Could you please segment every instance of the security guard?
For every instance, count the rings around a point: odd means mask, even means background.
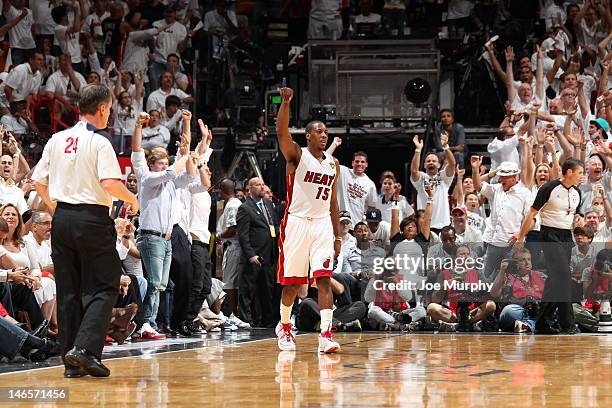
[[[89,374],[96,377],[106,377],[110,375],[110,370],[101,363],[101,356],[106,332],[118,291],[121,272],[121,264],[115,247],[116,235],[114,224],[109,215],[113,196],[130,205],[129,213],[134,214],[139,210],[137,198],[122,184],[120,168],[112,146],[107,137],[100,129],[106,129],[112,103],[111,92],[107,86],[91,84],[81,88],[79,96],[80,120],[76,125],[53,135],[46,145],[41,159],[33,175],[37,192],[54,213],[52,236],[52,258],[54,263],[57,286],[59,337],[65,368],[64,376],[70,378]]]

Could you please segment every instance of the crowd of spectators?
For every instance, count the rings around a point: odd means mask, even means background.
[[[79,90],[84,84],[102,82],[114,91],[113,116],[107,130],[118,151],[131,151],[133,173],[127,176],[126,186],[139,197],[142,211],[136,218],[127,218],[124,203],[116,202],[112,210],[118,237],[117,248],[125,270],[109,330],[109,342],[156,340],[171,335],[193,336],[209,331],[248,329],[255,326],[273,327],[278,320],[279,290],[275,275],[285,191],[273,192],[261,178],[215,180],[220,194],[211,198],[212,175],[207,165],[211,155],[212,132],[200,119],[194,124],[186,105],[193,103],[192,86],[183,61],[198,30],[236,35],[241,19],[221,0],[207,9],[196,1],[42,1],[2,0],[4,23],[0,30],[8,39],[0,99],[3,110],[0,174],[0,291],[1,353],[11,359],[19,353],[35,361],[53,355],[53,343],[45,338],[57,336],[56,295],[50,246],[51,212],[39,199],[31,181],[31,135],[39,131],[30,114],[42,94],[50,100],[59,121],[78,120],[71,106],[77,104]],[[572,225],[575,242],[571,263],[576,316],[597,315],[598,303],[611,294],[612,191],[610,129],[612,119],[610,2],[603,0],[588,0],[584,2],[542,1],[537,15],[531,1],[474,1],[448,1],[448,18],[458,28],[483,20],[482,9],[497,10],[502,19],[514,21],[536,36],[535,23],[543,22],[544,32],[533,45],[486,42],[487,61],[507,89],[506,115],[499,124],[499,134],[487,145],[491,163],[487,169],[481,156],[470,156],[463,129],[450,110],[442,111],[430,144],[414,137],[414,154],[409,158],[411,189],[402,188],[392,171],[381,173],[378,186],[367,174],[368,153],[354,152],[351,168],[342,165],[338,182],[342,249],[332,281],[335,305],[334,324],[342,330],[476,330],[535,332],[535,317],[547,277],[537,218],[524,250],[512,250],[511,239],[518,232],[540,187],[563,176],[577,161],[584,164],[580,209]],[[469,256],[483,261],[463,271],[426,265],[416,272],[425,283],[440,283],[435,290],[381,289],[380,283],[398,283],[408,276],[395,264],[376,272],[377,262],[398,253],[434,259],[453,259],[456,265]],[[438,1],[385,1],[383,5],[362,0],[351,24],[374,23],[393,33],[409,24],[412,7],[442,7]],[[353,30],[343,22],[342,2],[312,1],[309,33],[340,38]],[[299,330],[317,330],[316,288],[305,286],[293,310]],[[462,293],[442,284],[454,280],[468,283],[489,282],[488,297],[467,301]],[[216,276],[210,260],[215,251],[223,274]],[[220,217],[210,211],[214,200],[224,208]],[[331,155],[343,142],[337,137],[326,152]],[[177,144],[175,157],[167,152]],[[217,230],[209,230],[210,217]]]

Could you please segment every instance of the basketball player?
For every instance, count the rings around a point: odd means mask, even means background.
[[[308,283],[309,265],[312,272],[312,279],[316,280],[321,317],[319,343],[319,352],[328,353],[339,351],[340,345],[332,339],[331,334],[333,301],[330,278],[333,271],[334,259],[339,255],[342,241],[338,230],[339,214],[337,197],[338,161],[324,152],[328,139],[328,131],[324,123],[317,121],[309,123],[306,127],[307,148],[302,148],[293,141],[288,127],[290,107],[293,91],[289,88],[281,88],[282,103],[278,113],[277,124],[277,135],[280,148],[287,162],[286,170],[287,178],[287,199],[285,215],[281,223],[279,250],[278,281],[283,287],[280,309],[281,320],[276,328],[279,349],[286,351],[296,349],[290,318],[293,303],[301,285]]]

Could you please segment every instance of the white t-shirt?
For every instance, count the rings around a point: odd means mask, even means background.
[[[376,207],[378,199],[376,187],[373,181],[366,175],[356,176],[353,171],[342,165],[340,167],[340,179],[338,182],[337,190],[340,210],[345,210],[349,212],[351,217],[353,227],[359,222],[363,221],[367,207]]]
[[[519,164],[520,160],[518,150],[517,148],[519,143],[517,134],[510,138],[502,141],[501,139],[495,138],[488,144],[487,150],[490,154],[491,162],[491,169],[494,170],[500,166],[502,162],[507,161],[513,162]]]
[[[104,34],[102,30],[101,22],[110,16],[110,12],[106,12],[100,17],[95,11],[86,17],[84,24],[82,27],[81,32],[89,34],[92,38],[92,42],[98,53],[104,56],[105,52],[105,47]]]
[[[68,89],[75,91],[74,86],[69,76],[65,75],[59,70],[48,77],[45,92],[53,92],[57,96],[65,98],[67,93]],[[86,81],[84,77],[78,72],[74,71],[74,74],[79,82],[81,87],[86,86]]]
[[[115,134],[132,135],[134,131],[137,116],[142,110],[142,100],[132,102],[131,106],[125,107],[120,106],[116,98],[113,103],[113,127]]]
[[[461,19],[469,17],[474,7],[474,3],[466,0],[449,0],[448,5],[448,13],[447,18],[448,20]]]
[[[355,24],[363,23],[367,23],[380,24],[381,22],[381,15],[374,13],[370,13],[370,14],[366,16],[362,14],[357,15],[355,18]]]
[[[0,119],[0,123],[3,125],[6,130],[11,132],[17,135],[23,135],[29,132],[29,127],[25,119],[21,118],[17,118],[11,114],[7,113]]]
[[[181,100],[185,98],[189,97],[189,95],[181,90],[177,88],[172,88],[170,92],[166,93],[160,88],[150,94],[147,103],[147,113],[153,109],[160,111],[165,109],[165,101],[168,96],[173,95],[177,96]]]
[[[380,243],[384,245],[390,245],[391,231],[391,224],[385,221],[381,221],[375,233],[370,230],[369,238]]]
[[[42,82],[42,74],[39,70],[33,75],[30,64],[26,62],[15,67],[9,74],[4,84],[10,86],[13,90],[12,99],[21,99],[25,100],[30,94],[35,95],[37,94]]]
[[[219,219],[217,225],[217,235],[221,240],[230,242],[234,243],[238,243],[237,235],[230,238],[220,238],[220,235],[228,228],[237,225],[236,219],[238,208],[243,204],[239,199],[234,197],[229,200],[225,205],[222,215]]]
[[[153,128],[148,127],[142,129],[142,136],[143,140],[142,144],[142,148],[147,149],[151,149],[155,147],[162,147],[166,148],[170,140],[171,135],[167,128],[161,125],[159,125]]]
[[[381,210],[382,220],[386,222],[391,223],[392,211],[394,209],[399,209],[399,223],[405,218],[414,214],[414,210],[407,201],[405,197],[401,196],[397,202],[389,201],[383,203],[384,197],[380,197],[376,207]]]
[[[419,177],[417,181],[409,179],[417,191],[417,210],[425,209],[428,197],[424,187],[425,181],[439,185],[434,191],[432,214],[431,228],[440,229],[450,224],[450,211],[448,199],[448,192],[452,183],[454,176],[449,177],[444,170],[431,177],[423,172],[419,172]]]
[[[49,140],[45,146],[41,159],[37,165],[31,179],[48,186],[50,198],[55,201],[73,204],[92,204],[103,205],[111,208],[113,200],[111,195],[102,187],[100,181],[106,179],[122,180],[122,173],[113,148],[109,140],[98,132],[93,126],[84,121],[79,121],[75,126],[55,134]]]
[[[178,46],[187,36],[187,31],[184,25],[176,21],[165,30],[158,34],[154,50],[154,61],[162,63],[166,63],[168,54],[173,53],[179,55]],[[166,25],[165,20],[160,20],[153,23],[153,27],[158,28]]]
[[[27,9],[27,15],[12,28],[9,31],[10,44],[11,48],[26,49],[30,49],[35,48],[36,44],[32,35],[32,27],[34,23],[33,15],[31,10]],[[7,23],[17,18],[22,12],[11,5],[9,9],[5,14]]]
[[[228,34],[231,39],[236,35],[229,32],[229,27],[225,18],[218,13],[217,10],[211,10],[205,14],[203,28],[205,31],[214,32],[219,31]],[[234,11],[227,10],[227,14],[229,19],[235,27],[238,27],[237,17]]]
[[[157,29],[153,28],[146,30],[130,32],[127,37],[125,46],[124,59],[121,68],[134,72],[141,71],[146,72],[149,60],[149,51],[148,40],[154,38],[157,33]]]
[[[33,25],[35,34],[42,35],[54,35],[54,29],[56,24],[53,19],[51,15],[51,11],[54,6],[50,5],[48,1],[30,1],[30,8],[32,12],[34,21],[34,25]]]
[[[28,208],[27,204],[25,200],[23,191],[10,179],[6,182],[0,178],[0,205],[11,204],[15,205],[20,213],[23,214]]]
[[[80,36],[78,32],[72,33],[68,33],[68,27],[61,25],[57,25],[54,30],[55,36],[63,53],[68,53],[71,57],[71,63],[76,64],[82,62],[80,45],[79,42],[79,38]]]
[[[29,234],[23,237],[23,240],[31,244],[33,248],[36,248],[36,250],[38,261],[41,267],[45,267],[53,264],[51,256],[51,245],[50,240],[44,240],[39,244],[31,231]]]

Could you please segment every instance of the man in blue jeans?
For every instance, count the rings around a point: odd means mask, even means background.
[[[513,331],[518,333],[527,332],[535,333],[535,326],[537,315],[535,308],[537,303],[542,299],[545,284],[545,280],[540,272],[532,270],[531,255],[527,249],[523,248],[516,253],[512,259],[505,259],[501,262],[500,271],[495,278],[491,292],[492,296],[511,303],[504,307],[500,315],[500,325],[503,331]]]
[[[177,211],[172,210],[178,199],[177,189],[187,187],[196,171],[189,153],[189,136],[184,134],[179,149],[181,156],[171,167],[167,151],[163,148],[153,148],[146,160],[142,145],[142,127],[149,121],[149,114],[142,112],[138,117],[132,141],[132,162],[140,187],[139,199],[141,204],[141,213],[139,219],[139,232],[137,243],[146,272],[148,284],[147,293],[143,301],[144,323],[138,335],[137,340],[154,340],[166,338],[163,334],[157,332],[155,323],[159,301],[160,292],[164,291],[168,283],[172,255],[171,236],[174,225],[179,222],[175,219]],[[183,111],[183,120],[188,123],[191,118],[191,112]]]

